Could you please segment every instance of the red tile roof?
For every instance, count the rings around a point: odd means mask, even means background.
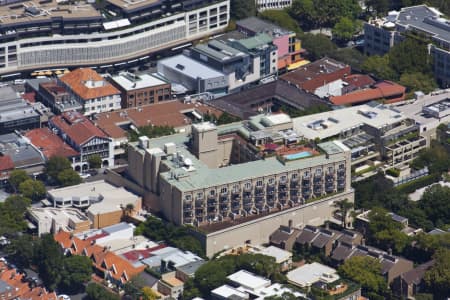
[[[154,104],[143,106],[139,108],[130,108],[111,112],[107,112],[98,114],[95,121],[96,125],[113,138],[122,138],[127,136],[127,132],[118,125],[131,124],[137,127],[144,126],[151,124],[155,126],[160,126],[167,125],[176,128],[188,125],[192,122],[182,113],[193,111],[195,111],[200,114],[205,114],[207,113],[216,115],[218,118],[222,113],[222,111],[207,105],[193,104],[186,104],[176,100],[172,101],[166,101]]]
[[[388,81],[384,81],[377,84],[372,88],[364,89],[349,93],[345,95],[339,96],[330,97],[331,102],[336,105],[340,105],[357,104],[371,101],[375,100],[386,99],[386,103],[391,103],[404,100],[406,88],[398,84]]]
[[[85,100],[114,95],[120,94],[120,91],[108,82],[96,72],[89,68],[80,68],[66,74],[59,78],[62,82],[69,86],[72,91],[83,99]],[[88,87],[89,83],[93,81],[94,82],[102,82],[101,86],[93,87]]]
[[[0,155],[0,171],[4,171],[11,170],[15,168],[14,164],[10,156],[8,155]]]
[[[35,92],[28,92],[30,93],[26,93],[22,95],[22,98],[27,101],[31,103],[35,103],[36,102],[35,98],[36,94]]]
[[[32,144],[39,148],[47,159],[53,156],[73,157],[79,155],[79,153],[68,145],[59,137],[55,134],[48,128],[39,128],[28,131],[25,135],[30,140]]]
[[[350,86],[357,89],[367,87],[372,85],[376,82],[369,75],[359,74],[351,74],[344,78],[343,81],[347,82]]]
[[[72,140],[78,145],[82,145],[90,140],[95,137],[106,138],[108,137],[103,131],[98,128],[89,120],[79,112],[66,112],[61,115],[53,117],[50,121],[56,127],[63,132]]]
[[[131,262],[135,262],[149,257],[152,255],[151,253],[157,250],[162,249],[167,247],[166,245],[162,244],[152,248],[144,249],[132,250],[128,252],[122,254],[122,256],[126,259]]]

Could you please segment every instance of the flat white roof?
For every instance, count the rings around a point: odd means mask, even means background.
[[[226,299],[231,299],[232,296],[238,297],[246,299],[249,299],[249,295],[246,293],[238,290],[228,285],[223,285],[213,290],[211,293],[217,297],[217,296],[222,297]]]
[[[336,278],[330,282],[340,279],[336,273],[335,269],[329,267],[316,262],[310,264],[306,264],[291,271],[287,273],[287,277],[289,281],[301,287],[305,287],[310,286],[321,279],[325,275],[331,275],[330,278]]]
[[[135,75],[131,73],[122,72],[117,76],[113,76],[111,79],[127,91],[135,90],[167,84],[168,83],[160,79],[149,74]]]
[[[313,139],[317,138],[324,139],[335,136],[342,132],[361,125],[366,124],[373,127],[378,128],[404,120],[407,117],[402,113],[394,108],[390,108],[384,105],[366,105],[361,105],[322,113],[299,117],[293,119],[293,129],[301,136],[303,136],[308,139]]]
[[[180,55],[173,56],[159,61],[158,64],[160,64],[177,71],[189,77],[194,79],[201,78],[201,79],[214,78],[225,76],[224,74],[213,69],[184,55],[180,54]]]
[[[275,114],[267,115],[262,118],[261,123],[267,126],[273,126],[288,123],[292,121],[292,120],[288,115],[283,113],[278,113],[280,114]]]
[[[228,279],[233,282],[251,290],[254,290],[269,286],[270,286],[271,282],[270,280],[253,274],[249,272],[244,270],[241,270],[228,276],[227,279]]]
[[[284,262],[288,260],[292,257],[292,253],[288,251],[284,250],[274,246],[270,246],[268,247],[263,249],[257,252],[258,253],[275,258],[276,262],[276,263],[280,263]]]

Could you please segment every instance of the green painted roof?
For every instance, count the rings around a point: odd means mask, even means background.
[[[272,43],[272,38],[267,34],[263,33],[246,39],[242,39],[238,41],[237,42],[243,46],[248,50],[253,49]]]

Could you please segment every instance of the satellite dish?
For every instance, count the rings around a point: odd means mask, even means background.
[[[184,164],[187,166],[192,166],[193,164],[192,160],[190,158],[186,158],[184,161]]]

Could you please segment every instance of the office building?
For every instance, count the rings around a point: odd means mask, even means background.
[[[68,88],[52,80],[53,81],[39,83],[38,88],[36,92],[38,100],[43,103],[52,110],[55,114],[60,114],[67,111],[77,111],[82,112],[83,106],[76,97],[76,96],[69,92]]]
[[[100,12],[89,3],[82,1],[75,3],[52,1],[39,2],[31,0],[25,4],[16,4],[4,6],[0,9],[0,13],[3,17],[0,27],[0,74],[17,72],[23,70],[42,69],[64,65],[77,66],[95,65],[105,68],[113,67],[114,64],[133,63],[140,59],[147,59],[149,53],[172,47],[219,32],[228,26],[229,16],[229,0],[219,1],[198,0],[190,1],[173,1],[169,4],[162,0],[146,1],[111,0],[105,2],[105,9]]]
[[[93,182],[83,183],[78,185],[56,189],[48,191],[48,200],[50,205],[59,208],[68,208],[72,207],[86,210],[86,214],[92,224],[92,228],[101,228],[120,223],[125,209],[128,204],[133,204],[133,210],[129,212],[130,216],[134,215],[141,210],[141,198],[122,187],[118,187],[101,180]]]
[[[116,88],[104,78],[91,68],[81,68],[65,74],[58,79],[60,85],[64,86],[72,96],[76,102],[82,105],[83,111],[85,115],[89,115],[97,113],[119,109],[121,108],[121,98],[120,91]]]
[[[432,58],[435,77],[439,85],[446,87],[450,86],[450,21],[441,13],[437,9],[423,5],[417,5],[419,6],[405,7],[398,11],[392,11],[385,18],[371,20],[364,25],[365,44],[364,49],[365,53],[371,55],[382,55],[388,52],[391,47],[404,40],[405,36],[416,37],[421,41],[426,40],[429,44],[429,53]]]
[[[278,70],[281,71],[292,70],[310,62],[303,59],[301,55],[305,51],[301,47],[301,41],[296,38],[296,33],[294,32],[278,26],[268,21],[255,17],[250,17],[245,19],[239,20],[236,22],[237,30],[250,37],[261,33],[265,33],[272,37],[274,46],[275,44],[278,49],[277,56],[278,54]],[[259,2],[276,2],[280,3],[282,2],[289,3],[291,1],[272,1],[260,0]]]
[[[121,91],[121,104],[122,108],[140,107],[140,106],[166,101],[171,99],[171,84],[168,82],[149,74],[136,75],[131,73],[123,72],[116,76],[112,76],[110,82]]]
[[[78,233],[89,229],[91,225],[91,221],[82,213],[78,210],[74,208],[59,208],[47,207],[43,208],[37,207],[30,207],[27,213],[28,219],[32,222],[28,226],[34,230],[38,236],[49,233],[54,234],[61,230],[73,233]]]
[[[71,146],[74,150],[80,153],[80,156],[75,158],[72,163],[76,171],[86,170],[90,167],[88,165],[89,157],[95,155],[99,155],[102,160],[102,165],[106,167],[114,165],[114,147],[112,141],[103,131],[98,128],[89,120],[79,112],[66,112],[58,116],[53,117],[49,122],[49,127],[62,138],[64,142]]]
[[[5,134],[14,132],[16,130],[23,130],[35,128],[40,128],[40,115],[24,100],[10,87],[0,87],[0,134]]]
[[[227,248],[248,243],[261,244],[269,241],[269,235],[281,225],[286,225],[290,220],[296,227],[311,224],[319,225],[330,219],[334,210],[332,203],[346,198],[353,202],[353,192],[350,186],[350,153],[347,147],[338,142],[321,143],[317,149],[294,145],[298,139],[292,131],[292,124],[288,115],[258,116],[247,122],[240,122],[217,127],[210,123],[193,124],[190,135],[180,134],[154,139],[141,137],[139,143],[130,144],[128,155],[129,161],[128,174],[132,180],[145,190],[145,205],[164,214],[167,219],[177,224],[191,224],[201,229],[208,256]],[[286,146],[274,147],[275,143]]]

